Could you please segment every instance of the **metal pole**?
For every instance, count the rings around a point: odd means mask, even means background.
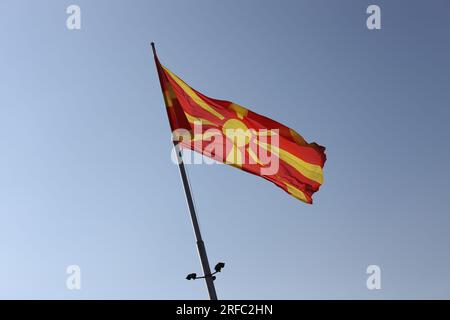
[[[197,247],[203,271],[205,278],[206,285],[208,290],[209,296],[211,300],[217,300],[217,296],[208,260],[205,245],[202,238],[195,209],[191,192],[188,179],[182,158],[181,152],[178,144],[174,140],[174,145],[177,157],[179,169],[185,193],[196,240]],[[154,56],[156,61],[156,50],[153,41],[151,44]],[[159,68],[158,64],[156,68]]]
[[[181,157],[181,153],[178,144],[174,143],[176,150],[179,166],[180,173],[189,209],[191,219],[196,239],[197,247],[207,287],[209,294],[211,300],[217,300],[216,292],[207,256],[206,250],[201,234],[194,206],[190,188],[184,164]]]

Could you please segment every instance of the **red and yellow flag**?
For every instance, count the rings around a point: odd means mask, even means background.
[[[232,102],[210,98],[193,89],[177,76],[161,64],[155,54],[155,60],[172,131],[179,132],[181,146],[198,152],[213,159],[236,167],[269,180],[293,196],[307,203],[312,203],[312,195],[319,189],[323,182],[323,167],[326,160],[325,148],[315,143],[308,143],[302,136],[292,129],[264,116],[260,115]]]

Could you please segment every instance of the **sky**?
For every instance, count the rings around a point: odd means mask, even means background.
[[[450,3],[444,0],[422,1],[311,1],[205,1],[125,1],[3,0],[0,4],[0,299],[207,299],[205,282],[184,280],[188,273],[202,274],[177,165],[170,160],[171,142],[170,130],[149,43],[155,41],[160,61],[197,90],[213,98],[231,100],[295,129],[309,141],[316,141],[328,149],[324,183],[311,206],[301,202],[265,180],[225,165],[187,165],[200,224],[211,266],[220,261],[227,263],[215,282],[219,299],[413,299],[450,298],[450,206],[449,201],[450,121]],[[366,8],[373,3],[381,7],[381,30],[368,30]],[[73,3],[81,8],[81,30],[68,30],[66,8]],[[81,290],[68,290],[66,268],[76,264],[81,270]],[[369,290],[366,284],[370,264],[380,267],[381,290]]]

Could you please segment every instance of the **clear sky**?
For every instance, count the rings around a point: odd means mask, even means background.
[[[155,40],[161,62],[202,93],[215,98],[231,100],[296,129],[308,140],[327,146],[325,181],[312,206],[302,203],[265,180],[225,165],[188,167],[203,235],[211,264],[224,260],[227,265],[216,281],[219,299],[385,298],[450,298],[450,209],[449,198],[450,126],[450,3],[446,1],[253,1],[30,1],[0,1],[0,298],[65,298],[207,299],[204,282],[184,280],[187,273],[202,273],[177,167],[170,160],[170,132],[149,44]],[[371,3],[381,6],[382,30],[369,31],[366,26],[366,9]],[[81,6],[81,30],[66,29],[66,9],[71,3]],[[82,290],[66,289],[66,268],[70,265],[81,266]],[[381,267],[381,290],[366,289],[366,267],[374,264]]]

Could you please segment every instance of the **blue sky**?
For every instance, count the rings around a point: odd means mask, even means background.
[[[177,167],[170,160],[170,132],[149,43],[155,41],[161,62],[199,91],[211,97],[234,101],[296,129],[308,140],[328,147],[324,183],[312,206],[301,203],[267,181],[227,166],[188,166],[200,222],[211,265],[223,260],[227,265],[216,281],[218,296],[223,299],[388,298],[450,298],[450,256],[449,153],[450,52],[449,37],[450,7],[448,1],[188,1],[2,1],[0,5],[0,242],[0,298],[48,298],[203,299],[208,296],[203,282],[183,279],[190,272],[202,273]],[[366,7],[378,3],[382,13],[382,30],[370,31],[366,28]],[[71,3],[81,6],[81,30],[71,31],[66,28],[66,9]],[[73,291],[66,289],[67,265],[81,266],[82,290]],[[380,265],[382,290],[366,289],[366,267],[373,264]]]

